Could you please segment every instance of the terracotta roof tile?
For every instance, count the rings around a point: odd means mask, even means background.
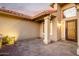
[[[0,11],[8,13],[13,15],[22,17],[26,18],[30,18],[30,16],[26,15],[23,14],[18,12],[14,11],[4,8],[0,8]]]
[[[4,7],[2,7],[1,9],[0,7],[0,11],[3,12],[10,14],[14,16],[17,16],[22,17],[27,19],[31,19],[31,20],[35,18],[40,17],[40,16],[48,14],[57,10],[47,10],[43,11],[36,15],[32,17],[32,16],[27,15],[14,11],[11,10]]]

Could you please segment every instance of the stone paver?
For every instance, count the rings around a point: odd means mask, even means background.
[[[0,55],[3,56],[75,56],[76,55],[77,43],[76,42],[68,41],[64,41],[52,42],[52,43],[47,45],[43,44],[42,40],[40,39],[36,39],[32,40],[21,40],[17,42],[15,42],[17,43],[12,46],[5,46],[4,48],[0,49]]]

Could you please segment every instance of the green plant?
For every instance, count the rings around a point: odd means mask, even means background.
[[[10,45],[14,44],[15,40],[15,37],[10,37],[8,43]]]
[[[8,36],[4,36],[2,40],[3,45],[4,44],[7,44],[10,38]]]
[[[2,43],[5,44],[11,45],[14,44],[15,40],[15,37],[4,36],[2,40]]]
[[[2,39],[0,39],[0,49],[2,46]]]

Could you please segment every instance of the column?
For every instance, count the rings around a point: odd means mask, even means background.
[[[57,4],[57,14],[56,18],[57,24],[57,40],[60,40],[61,38],[61,25],[60,27],[61,21],[61,9],[60,4]]]
[[[77,7],[77,55],[79,55],[79,9]],[[77,5],[76,6],[76,7],[79,6],[79,4]]]
[[[51,41],[49,40],[50,34],[50,17],[48,16],[44,18],[44,41],[43,39],[44,44],[47,44]]]

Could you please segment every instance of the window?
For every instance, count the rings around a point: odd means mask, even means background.
[[[77,8],[73,7],[71,8],[70,8],[66,10],[64,10],[64,17],[66,18],[76,16],[76,9]]]

